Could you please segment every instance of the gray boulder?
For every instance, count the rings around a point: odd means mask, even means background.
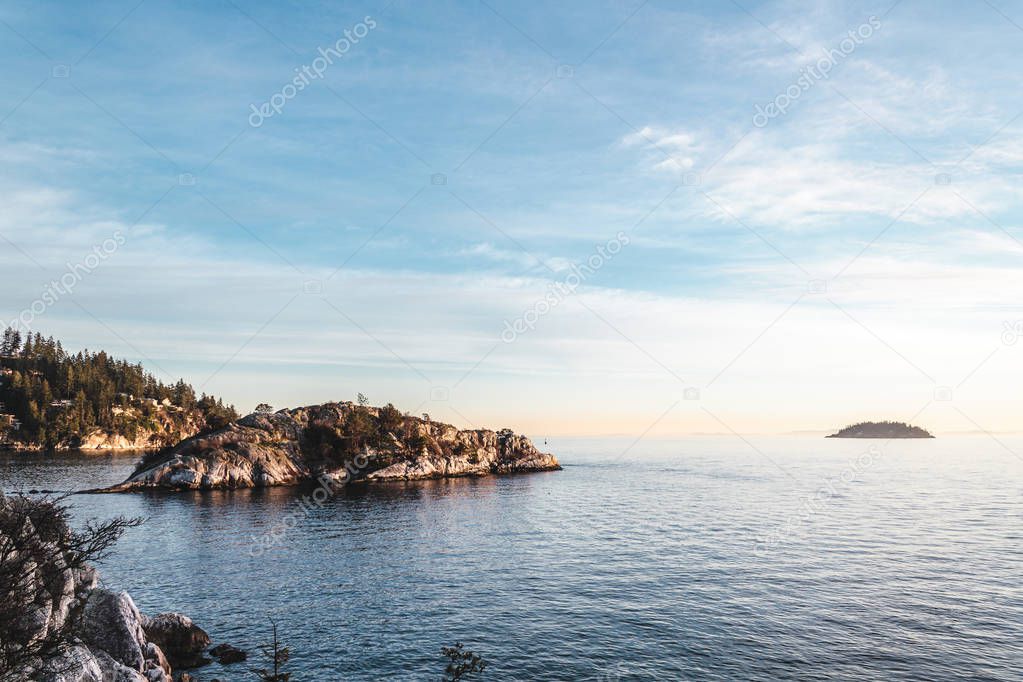
[[[226,643],[222,643],[210,649],[209,652],[212,656],[216,657],[220,663],[225,665],[240,662],[247,660],[247,653],[244,651]]]
[[[141,672],[145,669],[147,644],[146,635],[142,626],[142,617],[130,596],[124,592],[117,594],[104,589],[95,589],[86,603],[81,629],[81,638],[94,650],[99,649],[106,653],[115,661],[136,671]]]
[[[103,678],[104,682],[148,682],[147,678],[138,671],[123,664],[117,661],[104,651],[100,650],[95,652],[95,656],[103,673]]]
[[[69,649],[61,652],[48,660],[31,678],[40,682],[107,682],[102,667],[93,652],[83,645],[77,645]]]

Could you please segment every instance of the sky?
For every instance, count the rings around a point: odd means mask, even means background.
[[[61,338],[68,349],[100,349],[141,362],[165,382],[182,378],[248,412],[259,402],[286,407],[366,396],[464,427],[509,427],[534,436],[824,432],[863,419],[905,419],[942,433],[1019,431],[1023,361],[1021,170],[1023,166],[1023,2],[786,2],[568,1],[175,2],[130,0],[113,2],[2,2],[0,11],[0,320]]]

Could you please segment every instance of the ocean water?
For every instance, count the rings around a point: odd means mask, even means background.
[[[548,446],[565,464],[564,472],[352,487],[317,504],[301,504],[313,489],[75,496],[72,503],[78,519],[122,514],[147,516],[147,524],[129,532],[101,567],[105,585],[129,591],[145,614],[176,609],[193,617],[217,642],[229,642],[250,652],[249,663],[195,670],[200,680],[249,681],[273,617],[291,651],[294,680],[438,680],[444,667],[439,648],[460,640],[492,663],[483,680],[1023,680],[1023,438],[970,437],[906,441],[827,440],[808,437],[695,438],[640,442],[625,455],[629,440],[552,440]],[[121,480],[132,466],[133,456],[0,456],[0,489],[84,489]],[[260,540],[270,531],[282,531],[270,545]]]

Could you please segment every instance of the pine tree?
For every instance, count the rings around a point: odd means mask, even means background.
[[[13,370],[9,378],[0,383],[0,401],[23,425],[12,437],[23,443],[44,445],[71,444],[97,427],[122,435],[137,434],[140,423],[153,419],[160,409],[141,402],[144,397],[160,401],[170,397],[185,413],[166,411],[164,417],[173,420],[193,420],[195,416],[209,428],[219,428],[238,418],[234,408],[207,396],[197,403],[194,390],[183,380],[167,386],[145,371],[141,364],[113,359],[104,352],[81,351],[72,355],[67,353],[60,342],[37,333],[27,334],[23,345],[17,330],[7,328],[0,338],[0,355],[14,355],[0,360],[0,366]],[[114,405],[134,411],[126,416],[113,414]],[[51,406],[55,401],[72,400],[71,406]]]
[[[282,645],[278,638],[278,631],[276,622],[271,618],[273,637],[272,641],[259,647],[263,654],[271,663],[272,669],[261,669],[256,671],[256,675],[264,682],[289,682],[291,678],[291,673],[282,672],[282,668],[290,659],[290,649]]]
[[[20,349],[21,341],[21,337],[20,332],[12,328],[8,328],[4,330],[2,342],[0,342],[0,356],[7,357],[12,357],[17,355]]]

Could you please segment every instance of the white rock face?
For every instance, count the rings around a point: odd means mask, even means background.
[[[96,430],[84,436],[78,447],[83,450],[111,450],[134,449],[144,449],[153,446],[150,433],[132,440],[122,435],[105,432],[101,430]]]
[[[147,682],[147,678],[137,670],[126,665],[116,660],[111,656],[101,649],[95,652],[96,658],[104,675],[103,679],[118,682]],[[161,669],[161,676],[163,672]]]
[[[147,643],[139,611],[130,596],[123,592],[118,594],[102,589],[96,589],[91,593],[85,607],[81,628],[83,640],[93,649],[103,650],[115,660],[130,668],[141,672],[145,668]]]
[[[130,596],[123,592],[118,594],[102,589],[94,589],[89,595],[78,630],[82,639],[78,645],[45,663],[37,673],[29,678],[43,682],[172,682],[172,669],[160,648],[155,643],[147,641],[142,625],[144,618],[139,612]]]
[[[166,454],[143,466],[125,482],[107,490],[113,492],[150,488],[199,489],[263,487],[294,484],[325,477],[337,481],[360,480],[403,480],[557,470],[561,468],[555,456],[538,451],[529,439],[507,431],[467,430],[398,413],[394,408],[361,407],[350,403],[331,403],[268,414],[252,414],[214,433],[185,440]]]
[[[86,646],[78,645],[48,661],[33,678],[42,682],[106,682],[104,671],[96,657]]]

